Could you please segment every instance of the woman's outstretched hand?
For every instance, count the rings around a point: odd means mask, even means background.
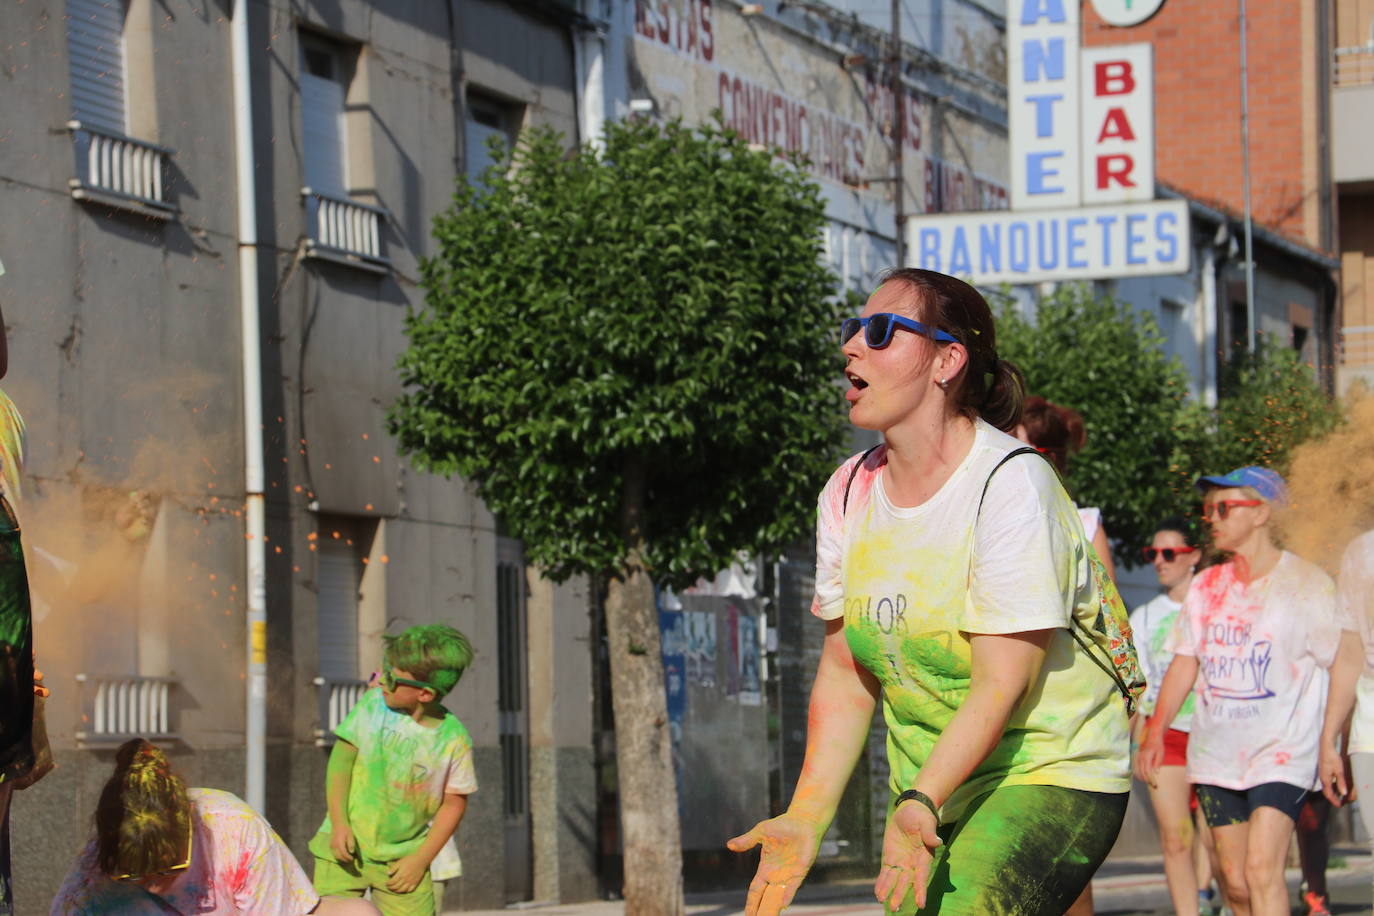
[[[779,816],[759,823],[749,831],[728,841],[726,846],[734,852],[745,852],[756,846],[762,846],[758,870],[749,888],[745,906],[745,916],[776,916],[789,905],[816,858],[821,838],[817,825],[796,815],[785,813]]]
[[[902,904],[908,891],[914,891],[917,909],[925,905],[928,880],[935,849],[943,844],[938,835],[936,819],[924,805],[914,802],[909,802],[898,807],[889,818],[886,826],[880,872],[875,883],[875,895],[889,912],[896,911]]]

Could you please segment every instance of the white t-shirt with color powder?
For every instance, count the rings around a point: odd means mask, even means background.
[[[1333,580],[1317,566],[1285,550],[1270,573],[1249,583],[1238,580],[1234,561],[1208,568],[1195,576],[1165,650],[1198,658],[1199,670],[1188,752],[1188,775],[1191,782],[1238,790],[1278,781],[1306,788],[1317,787],[1318,743],[1327,696],[1329,673],[1341,638]]]
[[[898,507],[888,498],[882,480],[883,451],[876,452],[854,480],[846,507],[843,495],[857,458],[851,458],[834,474],[821,495],[818,514],[816,591],[812,611],[824,620],[843,618],[849,648],[882,684],[892,791],[910,788],[938,738],[967,695],[971,670],[970,635],[1054,630],[1039,678],[1010,720],[997,746],[943,805],[942,821],[956,820],[969,802],[1000,785],[1054,785],[1109,794],[1129,791],[1127,716],[1115,683],[1076,646],[1068,630],[1074,615],[1093,620],[1100,606],[1083,531],[1075,509],[1050,465],[1037,455],[1016,456],[995,472],[980,514],[977,508],[990,473],[1002,458],[1023,444],[979,420],[970,452],[938,492],[918,507]]]
[[[1101,525],[1101,509],[1096,507],[1077,508],[1079,517],[1084,529],[1085,535],[1089,543],[1092,543]]]
[[[374,862],[392,862],[418,850],[428,835],[429,827],[446,794],[468,795],[477,791],[471,739],[463,724],[449,712],[435,728],[419,724],[407,713],[387,707],[380,687],[367,690],[336,730],[336,735],[358,748],[347,801],[348,818],[362,859]],[[330,845],[332,826],[328,815],[309,845],[313,855],[329,860],[334,858]]]
[[[1357,699],[1351,734],[1350,753],[1374,753],[1374,530],[1354,539],[1344,552],[1339,575],[1338,595],[1342,629],[1356,632],[1360,635],[1364,649],[1365,664],[1357,684]],[[1374,799],[1364,800],[1361,804],[1374,804]]]
[[[242,800],[225,791],[191,787],[186,791],[194,812],[191,864],[163,894],[155,896],[133,883],[113,881],[99,870],[95,840],[87,844],[52,903],[50,916],[93,916],[116,913],[126,916],[164,916],[168,913],[197,914],[201,916],[296,916],[312,912],[321,900],[304,871],[267,822]]]
[[[1131,613],[1130,623],[1141,669],[1146,679],[1146,690],[1141,699],[1140,712],[1144,715],[1153,715],[1163,679],[1174,656],[1165,647],[1183,604],[1170,598],[1167,593],[1161,593]],[[1183,732],[1190,731],[1195,695],[1190,691],[1170,727]]]

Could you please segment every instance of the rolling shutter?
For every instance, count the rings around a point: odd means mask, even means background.
[[[317,611],[319,670],[321,676],[334,679],[351,679],[360,677],[358,642],[358,599],[360,583],[360,567],[353,548],[343,540],[321,535],[318,550],[318,598]]]
[[[344,86],[336,80],[302,71],[300,81],[304,136],[304,176],[306,185],[316,192],[337,197],[345,196],[346,189],[344,169],[343,122],[345,95]]]
[[[125,110],[125,75],[123,37],[126,0],[67,0],[67,29],[72,108],[73,117],[89,127],[122,135],[127,133]]]

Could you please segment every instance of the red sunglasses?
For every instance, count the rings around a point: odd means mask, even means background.
[[[1238,507],[1253,507],[1263,505],[1265,501],[1257,499],[1231,499],[1204,503],[1202,507],[1202,516],[1204,520],[1210,519],[1214,513],[1217,518],[1223,520],[1227,518],[1231,509]]]
[[[1173,562],[1178,555],[1195,552],[1198,548],[1192,547],[1164,548],[1145,547],[1142,551],[1146,562],[1153,562],[1157,556],[1161,555],[1166,562]]]

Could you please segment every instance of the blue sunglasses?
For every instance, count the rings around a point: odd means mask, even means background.
[[[931,328],[920,322],[891,313],[878,313],[864,318],[846,318],[841,325],[841,345],[845,344],[863,328],[865,335],[865,342],[869,348],[880,349],[889,345],[896,329],[900,328],[932,339],[937,342],[950,343],[958,343],[958,339],[943,331]]]

